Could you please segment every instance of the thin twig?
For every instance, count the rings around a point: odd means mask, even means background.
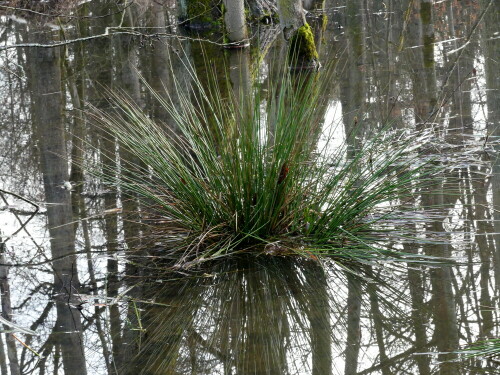
[[[58,257],[52,258],[44,257],[46,258],[44,261],[28,263],[0,263],[0,266],[17,267],[31,267],[44,265],[53,263],[72,256],[86,254],[87,250],[80,250],[82,251],[77,251],[66,254]],[[92,253],[100,254],[104,254],[107,252],[105,251],[94,251]]]
[[[26,226],[33,218],[39,211],[40,209],[39,205],[15,193],[1,189],[0,190],[0,195],[5,203],[8,204],[3,195],[4,194],[6,194],[14,196],[14,197],[23,201],[30,204],[35,207],[35,210],[27,220],[13,233],[6,237],[6,238],[3,242],[4,244],[13,237],[26,227]]]
[[[472,37],[479,25],[483,19],[486,13],[492,4],[494,0],[490,0],[489,2],[483,10],[480,15],[476,22],[471,29],[466,39],[464,44],[459,51],[459,52],[454,61],[450,69],[444,78],[442,86],[444,87],[447,85],[449,78],[450,80],[451,75],[457,66],[457,63],[466,49],[467,48],[462,48],[464,47],[469,43]]]
[[[70,19],[75,19],[79,20],[86,19],[96,19],[109,17],[117,14],[123,11],[129,7],[134,3],[132,2],[128,3],[122,8],[114,12],[103,15],[85,16],[76,16],[59,13],[53,14],[41,12],[34,10],[25,8],[21,8],[3,5],[0,5],[0,8],[14,11],[19,12],[24,12],[29,13],[40,16],[49,17],[60,17]]]
[[[0,47],[0,51],[17,48],[53,48],[86,41],[117,35],[129,35],[147,38],[155,38],[164,37],[175,38],[182,41],[184,40],[204,42],[222,47],[241,44],[243,42],[250,42],[250,40],[254,38],[253,36],[238,42],[222,43],[202,38],[195,38],[169,33],[161,33],[147,34],[136,31],[124,31],[125,28],[121,27],[107,27],[104,33],[90,36],[72,39],[60,42],[46,44],[40,43],[25,43],[13,44]]]

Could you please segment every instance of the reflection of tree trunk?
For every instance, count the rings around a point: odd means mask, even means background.
[[[342,107],[343,120],[345,128],[345,134],[349,136],[357,130],[358,116],[363,117],[365,90],[365,80],[363,56],[364,52],[363,16],[360,10],[364,8],[361,0],[356,0],[347,2],[346,14],[347,56],[345,75],[342,80],[340,92]],[[355,143],[354,147],[358,147]]]
[[[347,331],[345,367],[344,375],[353,375],[357,374],[358,358],[361,341],[361,328],[360,324],[361,312],[361,305],[362,301],[360,281],[356,277],[351,274],[347,274],[348,284],[347,313]]]
[[[229,260],[213,265],[209,272],[215,277],[196,276],[177,279],[168,276],[161,278],[169,283],[159,290],[154,284],[144,288],[144,299],[153,300],[158,304],[142,304],[143,317],[142,322],[145,329],[144,339],[133,369],[142,369],[144,373],[167,375],[209,373],[222,372],[226,374],[259,375],[292,374],[296,368],[295,354],[303,355],[305,367],[312,363],[312,375],[330,375],[332,368],[330,309],[330,302],[325,272],[320,265],[289,259],[261,259],[251,259]]]
[[[1,306],[2,310],[1,315],[6,321],[12,321],[12,311],[10,295],[10,288],[8,276],[8,266],[0,266],[0,290]],[[10,375],[21,375],[17,353],[16,342],[12,334],[5,334],[7,350],[7,355],[9,362]],[[5,251],[5,244],[0,236],[0,264],[6,264]],[[5,360],[1,362],[2,368],[2,374],[7,375],[6,361]],[[3,342],[1,340],[0,344],[3,356],[5,359],[5,354],[3,350]],[[5,330],[9,330],[12,328],[4,324]],[[5,372],[3,368],[3,367],[5,367]],[[1,356],[0,360],[2,360]]]
[[[415,264],[409,263],[407,266],[408,280],[408,284],[411,301],[411,321],[415,339],[414,351],[418,353],[424,353],[429,351],[429,347],[426,329],[429,322],[429,310],[425,301],[425,295],[426,291],[425,286],[423,269],[419,269]],[[420,375],[431,375],[430,362],[430,357],[426,355],[418,355],[414,358],[417,365]],[[407,241],[403,241],[404,252],[410,254],[418,254],[418,250],[420,246],[418,243],[410,243]],[[414,199],[408,201],[408,196],[401,196],[400,200],[406,200],[406,204],[410,207],[417,204]],[[412,231],[418,232],[417,223],[412,226]]]
[[[500,291],[500,236],[497,234],[500,233],[500,212],[498,209],[500,206],[500,158],[496,158],[492,168],[492,179],[491,183],[493,187],[492,202],[495,209],[492,216],[493,220],[494,236],[494,251],[493,255],[494,265],[495,285],[496,285],[497,292]],[[495,110],[498,111],[499,119],[500,119],[500,106]],[[500,304],[500,301],[497,302]]]
[[[434,30],[433,7],[433,0],[420,0],[420,16],[422,32],[423,50],[423,62],[427,94],[429,102],[429,111],[431,112],[436,109],[437,99],[437,90],[435,66],[434,51],[434,45],[435,39]]]
[[[412,73],[413,93],[415,101],[415,114],[417,125],[422,126],[427,124],[436,106],[436,77],[434,55],[434,32],[432,8],[432,3],[426,0],[421,0],[419,18],[416,14],[416,9],[413,9],[413,15],[408,27],[409,46],[418,46],[423,44],[423,48],[413,48],[408,50]],[[432,288],[435,329],[434,336],[437,341],[438,352],[449,352],[458,348],[458,332],[454,297],[452,287],[452,268],[447,265],[430,270],[430,276]],[[442,181],[438,183],[422,195],[422,205],[427,208],[434,207],[443,207],[444,201]],[[413,271],[409,271],[411,285],[412,301],[416,308],[421,308],[422,297],[420,292],[421,278]],[[430,255],[441,257],[449,257],[451,252],[447,244],[439,245],[426,244],[423,251]],[[418,342],[416,344],[419,348],[425,345],[425,331],[422,317],[414,315],[415,331]],[[448,362],[440,364],[440,374],[454,374],[456,370],[456,363]],[[434,219],[426,227],[431,234],[443,231],[442,223]],[[422,359],[418,363],[420,369],[428,374],[428,362]],[[452,357],[445,355],[441,355],[440,359],[448,359]],[[438,181],[443,177],[437,176]]]
[[[305,276],[305,281],[314,293],[306,293],[306,297],[310,297],[307,314],[310,324],[311,333],[312,371],[312,375],[328,375],[332,373],[332,351],[329,298],[327,290],[328,286],[324,269],[316,263],[312,263],[304,270]]]
[[[251,268],[245,272],[245,304],[242,310],[244,314],[243,321],[245,321],[242,337],[237,338],[237,351],[239,359],[236,364],[237,374],[246,374],[265,375],[286,373],[286,353],[283,335],[287,330],[286,317],[282,313],[282,300],[270,296],[280,289],[275,277],[274,279],[266,268],[257,266],[257,268]],[[262,324],[264,313],[266,317],[266,323]]]
[[[88,53],[92,58],[92,63],[97,67],[88,74],[92,80],[88,101],[99,110],[106,110],[108,105],[107,99],[101,87],[112,88],[112,68],[110,64],[111,47],[110,40],[105,38],[98,38],[88,45]],[[116,256],[118,250],[117,215],[104,215],[104,233],[108,255],[106,268],[107,272],[107,295],[112,298],[117,296],[119,287],[118,270],[118,262]],[[110,368],[120,368],[119,352],[122,344],[121,335],[121,318],[118,304],[110,304],[109,309],[109,320],[111,348]],[[110,170],[114,170],[115,150],[115,142],[108,137],[103,135],[100,142],[100,152],[105,156],[101,158],[103,164]],[[117,208],[117,200],[116,193],[112,187],[108,187],[108,191],[104,195],[104,210]],[[91,14],[104,14],[108,12],[109,6],[100,2],[90,2]],[[109,21],[105,18],[101,18],[94,21],[93,27],[96,33],[103,33]]]
[[[7,364],[7,358],[5,354],[3,339],[3,337],[4,336],[0,335],[0,374],[5,375],[9,374],[8,373]],[[17,373],[11,370],[11,373],[14,375],[18,374]]]
[[[122,372],[126,374],[135,375],[139,373],[167,375],[189,374],[188,368],[179,368],[179,358],[183,342],[189,336],[188,342],[200,338],[192,328],[193,320],[202,300],[199,292],[189,287],[197,282],[189,279],[180,282],[171,281],[164,289],[159,289],[154,285],[144,289],[144,298],[155,301],[150,304],[137,304],[137,308],[141,308],[142,325],[145,329],[144,336],[139,353],[131,353],[133,362]],[[196,365],[196,360],[190,364]]]
[[[427,312],[425,308],[424,290],[421,270],[415,270],[413,265],[408,266],[408,280],[411,299],[411,314],[415,339],[415,348],[418,353],[425,353],[427,350],[427,336],[426,332],[427,316]],[[430,358],[425,355],[419,355],[415,357],[419,371],[419,375],[428,375],[431,373],[430,368]],[[415,245],[407,244],[405,246],[405,251],[409,253],[416,253]]]
[[[488,130],[494,131],[495,135],[500,135],[500,65],[498,58],[500,55],[500,43],[498,37],[498,26],[500,23],[500,2],[496,0],[480,0],[481,6],[484,8],[491,3],[490,7],[484,18],[484,24],[482,30],[482,45],[484,53],[485,63],[486,93],[486,97],[488,112]]]
[[[430,270],[430,276],[432,291],[433,310],[435,327],[434,337],[437,342],[437,348],[440,353],[447,353],[455,351],[458,347],[459,342],[455,302],[452,285],[453,273],[452,267],[447,265],[443,265]],[[422,205],[427,208],[434,207],[443,207],[444,200],[443,193],[443,182],[437,182],[434,186],[427,188],[430,189],[422,195]],[[424,252],[428,255],[445,258],[451,258],[451,252],[448,244],[424,244]],[[457,362],[445,361],[440,364],[440,375],[454,375],[457,371]],[[433,220],[427,224],[426,230],[431,233],[441,233],[444,231],[441,220],[435,219],[429,219]],[[449,360],[455,356],[448,354],[440,354],[440,360]],[[437,180],[444,177],[436,176]]]
[[[77,200],[81,198],[81,194],[83,190],[83,173],[81,163],[83,156],[83,140],[85,137],[85,130],[86,120],[84,115],[86,78],[84,66],[86,61],[84,42],[75,45],[74,60],[74,66],[66,57],[64,62],[66,77],[62,80],[67,82],[68,89],[73,107],[76,111],[73,120],[73,126],[71,144],[72,144],[71,153],[71,170],[69,180],[75,183],[75,194],[72,194],[72,204],[74,211],[77,210],[78,204]],[[83,18],[77,24],[77,28],[81,37],[88,37],[88,21],[86,17],[88,12],[87,4],[83,4],[78,11],[78,15]],[[77,227],[75,224],[75,231]]]
[[[481,323],[480,330],[480,335],[484,338],[489,337],[494,327],[492,302],[491,300],[489,283],[490,279],[490,257],[494,250],[494,239],[495,235],[489,235],[493,230],[491,222],[490,212],[487,197],[490,186],[490,179],[477,178],[474,173],[476,167],[471,167],[472,172],[471,176],[473,197],[474,201],[473,217],[471,217],[471,222],[476,224],[477,228],[475,239],[478,247],[480,260],[480,289],[479,310],[480,318],[477,320]],[[480,168],[476,168],[481,174]],[[491,190],[495,190],[494,186]]]
[[[478,47],[474,37],[470,42],[468,46],[461,46],[467,48],[457,62],[453,57],[447,63],[446,71],[451,72],[451,76],[445,89],[445,100],[451,99],[450,112],[450,118],[448,134],[455,134],[456,138],[449,141],[456,144],[463,141],[463,134],[472,134],[473,130],[473,126],[471,92],[474,80],[469,78],[474,78],[472,75],[474,56],[470,54]],[[448,16],[449,20],[450,37],[454,39],[457,38],[455,32],[456,28],[454,12],[454,5],[451,1],[448,5]],[[469,19],[459,19],[459,24],[463,24],[464,34],[468,34],[467,25],[471,23],[470,16]],[[450,49],[457,49],[459,46],[456,40],[450,44]],[[457,66],[450,65],[455,63]]]
[[[72,204],[74,217],[74,221],[80,223],[83,234],[84,246],[86,254],[89,279],[89,285],[94,295],[98,294],[98,286],[95,274],[93,258],[91,251],[91,235],[87,218],[88,218],[85,201],[82,195],[83,191],[84,177],[81,165],[83,158],[83,141],[85,138],[85,121],[82,113],[84,105],[84,79],[74,80],[72,69],[69,66],[70,62],[66,60],[66,79],[73,105],[78,111],[74,119],[74,127],[72,139],[72,151],[70,180],[73,184]],[[113,373],[110,363],[110,355],[101,322],[99,307],[94,306],[96,330],[101,342],[105,363],[109,374]],[[84,58],[82,49],[78,48],[79,52],[76,59],[77,69],[82,78],[84,72],[83,68]],[[78,225],[75,225],[75,232],[77,231]]]
[[[418,127],[424,127],[431,111],[432,105],[427,95],[426,78],[423,66],[424,56],[421,46],[422,34],[421,20],[417,13],[416,2],[411,1],[407,1],[407,6],[412,7],[406,35],[408,48],[406,49],[408,65],[411,71],[411,77],[413,94],[415,121]]]
[[[142,275],[140,243],[138,225],[140,221],[138,200],[133,196],[122,196],[123,218],[123,230],[128,257],[133,257],[134,261],[126,263],[125,268],[126,280],[130,282],[130,286],[135,285],[129,294],[131,298],[142,299],[142,290],[140,286],[136,285],[138,276]],[[125,91],[136,105],[142,108],[143,106],[140,88],[140,81],[138,73],[139,59],[138,43],[129,35],[117,36],[115,45],[117,58],[115,85]],[[124,371],[133,374],[135,370],[129,366],[137,350],[138,340],[138,333],[136,329],[138,325],[136,310],[132,303],[129,303],[127,314],[128,325],[124,329],[121,342],[120,363]],[[136,7],[132,5],[126,9],[123,26],[132,28],[136,26]],[[140,161],[135,158],[126,148],[120,145],[120,159],[140,166]],[[119,173],[134,173],[125,169]]]
[[[238,101],[237,105],[240,107],[238,108],[240,116],[244,117],[251,115],[251,113],[244,113],[249,110],[252,111],[253,107],[251,102],[252,98],[251,90],[252,90],[251,62],[250,57],[250,52],[246,49],[244,50],[238,50],[230,51],[229,64],[230,70],[229,74],[233,90],[234,96]]]
[[[164,97],[166,96],[166,91],[172,88],[171,66],[169,52],[170,42],[162,39],[152,41],[151,62],[151,73],[154,78],[149,83],[155,92]],[[151,19],[150,24],[156,32],[163,32],[166,26],[165,9],[158,1],[153,1],[151,5]],[[170,115],[158,101],[153,99],[151,105],[153,109],[153,114],[154,118],[168,124],[171,123]]]
[[[482,31],[482,38],[481,43],[484,51],[486,87],[487,119],[487,130],[491,136],[500,137],[500,64],[498,60],[500,53],[500,43],[498,37],[498,26],[500,23],[500,1],[493,0],[488,11],[485,16]],[[495,248],[494,253],[494,269],[496,288],[500,291],[500,235],[500,212],[498,208],[500,204],[500,158],[496,157],[493,166],[493,174],[491,183],[493,187],[493,205],[496,209],[493,212],[494,233],[497,233],[494,237]],[[484,8],[491,2],[488,0],[481,0],[480,4]]]
[[[377,286],[372,282],[367,283],[367,291],[370,299],[371,315],[372,316],[376,339],[379,350],[380,362],[382,375],[390,375],[390,368],[386,365],[384,365],[388,363],[388,357],[387,357],[384,339],[383,322],[382,318],[383,316],[380,310],[378,291]],[[373,279],[373,270],[371,266],[367,266],[366,269],[367,276]]]
[[[229,361],[225,364],[225,370],[227,374],[231,374],[231,369],[233,365],[239,363],[240,361],[239,341],[242,336],[243,327],[245,322],[243,313],[245,298],[245,292],[243,279],[239,278],[234,282],[233,287],[234,289],[233,296],[229,310],[230,317],[228,326],[229,332],[224,341],[224,347],[228,348],[225,353],[229,355],[232,353],[232,361],[234,364]],[[225,342],[229,341],[229,343]]]
[[[76,260],[74,255],[75,235],[72,220],[72,216],[70,192],[60,187],[63,182],[68,180],[68,164],[63,158],[66,154],[65,132],[62,111],[61,75],[59,49],[35,48],[28,48],[27,52],[30,73],[29,77],[32,90],[32,104],[33,112],[32,117],[35,129],[39,142],[41,169],[43,177],[52,255],[57,260],[53,262],[55,296],[57,303],[57,320],[56,324],[60,340],[65,373],[70,374],[76,373],[85,375],[86,371],[83,344],[81,334],[81,320],[79,310],[73,304],[80,302],[72,296],[79,291],[79,284]],[[42,33],[31,30],[29,34],[31,41],[37,43],[46,43],[50,42]]]
[[[81,164],[83,160],[83,148],[86,130],[86,121],[84,113],[85,98],[86,92],[86,76],[84,67],[86,59],[86,53],[83,43],[79,43],[76,47],[74,61],[74,71],[72,64],[67,57],[64,61],[63,80],[67,84],[73,106],[76,110],[73,122],[71,157],[71,167],[70,180],[73,184],[72,204],[75,222],[79,222],[82,229],[88,268],[89,278],[89,285],[94,295],[98,294],[98,286],[95,275],[93,258],[91,252],[91,236],[87,219],[87,212],[85,202],[83,195],[84,176]],[[96,330],[100,340],[107,370],[109,374],[113,373],[110,363],[111,357],[101,321],[99,307],[95,305],[94,309]],[[82,38],[88,36],[88,26],[86,17],[88,14],[88,4],[83,4],[78,12],[79,16],[83,18],[78,22],[77,27]],[[74,225],[75,233],[79,225]]]
[[[347,2],[346,13],[347,59],[346,76],[342,81],[340,89],[340,95],[345,133],[350,144],[349,158],[360,145],[358,144],[359,136],[352,139],[351,135],[358,130],[358,115],[362,116],[362,112],[364,108],[365,84],[363,57],[364,51],[363,10],[364,8],[361,0]],[[345,357],[345,375],[353,375],[357,373],[358,359],[361,341],[360,314],[362,298],[361,293],[361,286],[359,280],[351,274],[347,274],[348,286],[347,311],[347,335]]]
[[[370,2],[365,16],[367,20],[366,34],[371,36],[366,42],[368,51],[367,56],[367,60],[371,60],[371,66],[380,66],[371,73],[376,80],[369,86],[376,88],[377,93],[369,93],[368,96],[380,94],[386,96],[372,104],[373,110],[373,116],[381,121],[382,126],[388,123],[394,123],[394,126],[404,127],[401,114],[402,107],[401,96],[402,88],[399,81],[400,70],[403,65],[398,61],[401,57],[397,52],[398,39],[401,35],[403,21],[405,17],[403,8],[405,1],[399,2],[389,1],[391,2]],[[381,12],[386,13],[384,18],[376,16]]]

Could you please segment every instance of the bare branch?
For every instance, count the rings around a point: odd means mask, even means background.
[[[179,36],[178,34],[166,33],[159,33],[147,34],[131,30],[124,30],[127,28],[119,27],[108,27],[104,33],[96,35],[66,40],[59,42],[46,44],[36,43],[22,43],[3,46],[0,46],[0,51],[17,48],[52,48],[64,46],[71,44],[83,42],[116,35],[129,35],[144,38],[158,38],[163,37],[174,38],[180,40],[185,40],[205,42],[219,46],[224,47],[241,44],[241,42],[222,43],[202,38],[193,38],[185,36]],[[250,41],[253,37],[244,40],[245,42]]]
[[[14,233],[10,234],[2,243],[4,244],[18,233],[25,228],[28,223],[32,220],[35,215],[39,212],[40,208],[37,204],[15,193],[8,191],[0,189],[0,197],[1,195],[3,201],[7,204],[7,202],[2,194],[6,194],[11,195],[35,207],[35,210],[27,220],[23,223],[22,223],[21,227],[17,229]],[[19,217],[16,216],[19,221]]]

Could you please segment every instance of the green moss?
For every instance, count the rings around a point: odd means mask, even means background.
[[[427,25],[431,23],[432,19],[432,8],[431,3],[427,2],[422,2],[420,6],[420,13],[422,24]]]
[[[321,27],[323,32],[325,32],[327,27],[328,22],[328,18],[326,14],[322,14],[321,17]]]
[[[245,5],[244,9],[245,19],[247,22],[251,22],[253,21],[253,17],[249,8]]]
[[[318,55],[315,44],[314,37],[312,30],[309,24],[306,23],[298,29],[292,37],[290,41],[290,57],[294,59],[298,59],[308,61],[318,59]]]
[[[212,24],[214,21],[212,14],[212,7],[211,0],[187,0],[187,17],[190,23],[208,24]]]
[[[435,62],[434,57],[434,45],[435,39],[434,35],[430,35],[432,36],[424,36],[423,39],[423,54],[424,66],[425,68],[429,68],[433,67]]]

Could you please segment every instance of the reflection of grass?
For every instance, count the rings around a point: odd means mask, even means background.
[[[202,276],[176,278],[171,273],[167,282],[160,284],[153,279],[146,283],[146,298],[155,302],[141,304],[146,333],[141,349],[134,360],[136,366],[148,374],[190,374],[191,363],[188,358],[196,358],[197,366],[207,374],[220,374],[222,366],[227,370],[223,373],[252,374],[289,374],[306,373],[331,374],[332,348],[339,352],[343,351],[346,331],[344,311],[346,301],[345,274],[333,267],[328,273],[315,262],[291,257],[268,257],[236,256],[220,262],[211,262],[200,268],[211,273]]]
[[[500,355],[500,339],[488,339],[490,340],[481,341],[474,344],[459,352],[461,354],[467,358],[474,357],[486,358],[495,361],[496,363],[500,363],[500,360],[495,359]]]
[[[349,140],[339,147],[333,147],[333,136],[322,132],[322,82],[328,85],[328,80],[321,76],[299,77],[284,73],[268,87],[265,101],[260,87],[251,93],[221,94],[215,83],[205,90],[193,72],[194,91],[185,94],[178,88],[177,104],[168,98],[157,98],[173,120],[173,127],[169,130],[153,121],[124,96],[113,99],[119,115],[101,114],[96,116],[101,128],[111,137],[115,137],[124,151],[117,170],[106,170],[102,177],[126,193],[140,198],[144,208],[158,219],[155,226],[163,237],[173,243],[171,251],[184,262],[222,256],[242,251],[252,251],[279,254],[299,253],[315,259],[319,255],[335,255],[348,259],[380,257],[382,249],[373,247],[373,227],[386,220],[388,213],[374,215],[380,206],[402,201],[425,177],[415,158],[409,158],[407,150],[412,139],[402,139],[397,135],[379,134],[363,145],[360,150],[349,151]]]

